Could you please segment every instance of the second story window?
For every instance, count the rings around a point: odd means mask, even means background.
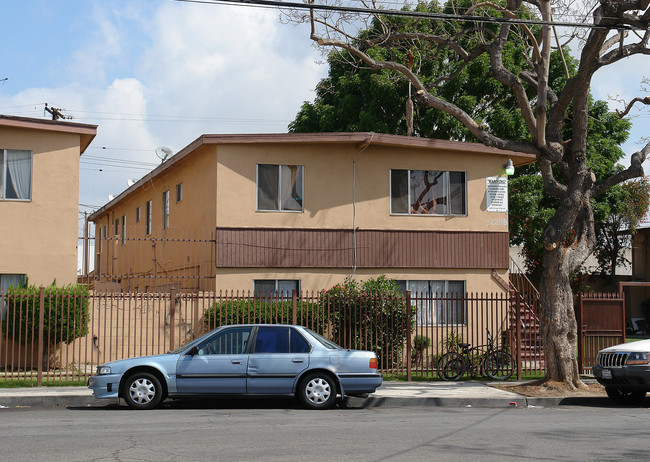
[[[126,242],[126,215],[123,215],[122,218],[122,235],[121,233],[122,242],[123,246]]]
[[[183,183],[180,183],[176,185],[176,201],[177,203],[182,201],[183,199]]]
[[[169,190],[166,191],[162,193],[162,228],[166,230],[169,226]]]
[[[137,207],[135,211],[135,219],[136,223],[140,222],[141,218],[141,207]]]
[[[266,211],[303,211],[303,171],[304,167],[299,165],[286,165],[258,164],[257,169],[257,210]]]
[[[0,200],[30,200],[32,192],[32,152],[21,150],[6,150],[0,149]]]
[[[146,235],[151,235],[152,227],[152,202],[150,199],[146,204]]]
[[[396,214],[425,215],[439,215],[446,216],[453,215],[462,216],[467,214],[467,197],[466,176],[465,172],[418,170],[395,170],[390,171],[390,191],[391,213]]]
[[[115,219],[114,222],[114,236],[119,236],[119,219]]]

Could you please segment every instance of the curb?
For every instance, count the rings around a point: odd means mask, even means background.
[[[118,400],[97,400],[94,396],[76,395],[64,395],[62,396],[18,396],[0,397],[0,409],[6,408],[40,407],[44,408],[59,407],[75,407],[104,405],[116,403]]]
[[[367,398],[351,397],[347,399],[347,407],[360,409],[384,407],[430,407],[453,408],[516,408],[541,407],[545,408],[569,405],[574,406],[605,406],[609,405],[607,398],[589,397],[552,398],[519,397],[506,399],[502,398],[440,397],[381,397],[371,396]],[[0,397],[0,411],[4,408],[17,408],[34,407],[45,408],[68,407],[103,407],[119,404],[121,400],[99,400],[90,395],[73,395],[39,396],[34,395],[30,396],[10,396]]]
[[[611,405],[607,398],[589,397],[571,397],[567,398],[529,397],[522,396],[508,399],[498,398],[456,398],[452,397],[438,398],[433,397],[421,398],[395,397],[371,397],[366,399],[351,397],[348,402],[350,407],[359,408],[390,407],[443,407],[468,408],[472,407],[481,408],[525,408],[532,407],[547,408],[567,405],[572,406],[606,406]]]

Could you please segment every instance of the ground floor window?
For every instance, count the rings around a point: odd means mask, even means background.
[[[19,286],[23,285],[26,281],[26,274],[0,274],[0,298],[6,293],[7,289],[13,286]],[[3,321],[6,319],[6,312],[7,308],[4,300],[1,300],[0,303],[1,316]]]
[[[411,294],[411,303],[417,310],[417,324],[421,326],[432,325],[464,325],[466,321],[466,304],[464,298],[466,291],[465,281],[459,280],[399,280],[395,282],[399,290],[404,291],[409,290]]]
[[[256,297],[284,297],[288,298],[292,296],[292,291],[295,290],[300,293],[300,280],[263,279],[258,279],[253,281],[254,289],[254,293]]]

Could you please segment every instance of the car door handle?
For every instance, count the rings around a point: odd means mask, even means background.
[[[304,360],[299,358],[296,358],[292,359],[292,362],[295,363],[303,363],[304,361]]]
[[[231,360],[231,363],[234,364],[242,364],[243,361],[241,360]]]

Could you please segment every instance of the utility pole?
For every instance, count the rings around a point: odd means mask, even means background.
[[[69,118],[71,117],[67,117],[60,112],[64,109],[62,109],[53,107],[48,107],[48,103],[45,103],[45,111],[46,111],[52,115],[52,120],[58,120],[59,118],[64,119]]]

